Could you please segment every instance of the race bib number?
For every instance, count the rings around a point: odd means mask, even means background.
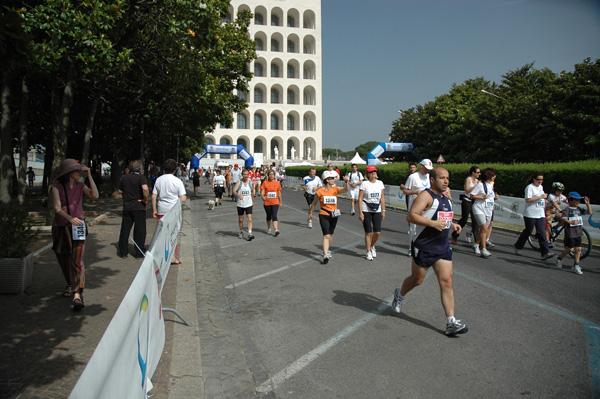
[[[538,207],[545,207],[545,201],[546,200],[542,199],[538,201],[536,205]]]
[[[268,192],[267,194],[267,198],[272,199],[278,198],[277,197],[277,192]]]
[[[86,238],[86,225],[84,221],[84,224],[79,226],[80,225],[72,225],[72,239],[77,241],[80,240],[85,240]]]
[[[580,216],[571,216],[573,217],[569,217],[569,221],[572,222],[576,222],[575,224],[571,224],[572,227],[581,226],[583,225],[582,217]]]
[[[369,196],[370,199],[374,199],[378,200],[380,197],[380,192],[376,192],[374,193],[370,193]]]
[[[240,194],[244,196],[250,195],[251,191],[250,193],[250,190],[242,190],[241,189]]]
[[[337,197],[335,196],[324,196],[323,199],[323,203],[326,205],[333,205],[337,204]]]
[[[438,214],[438,220],[442,220],[446,222],[446,224],[445,229],[449,229],[451,226],[451,225],[453,218],[453,212],[451,211],[439,211]]]

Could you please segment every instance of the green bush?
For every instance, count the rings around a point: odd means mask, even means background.
[[[34,237],[31,231],[31,227],[27,220],[28,212],[20,206],[3,204],[0,203],[0,258],[22,258],[27,255],[27,249],[29,244]]]
[[[600,164],[599,160],[588,160],[565,163],[550,163],[538,164],[534,163],[518,164],[504,164],[494,163],[477,165],[482,169],[489,167],[495,168],[497,172],[496,185],[497,192],[501,195],[517,197],[523,197],[527,180],[537,171],[544,173],[544,181],[543,185],[546,193],[550,193],[552,182],[561,181],[565,186],[565,194],[571,191],[577,191],[582,195],[590,197],[591,201],[596,204],[600,203]],[[408,177],[408,162],[403,162],[377,166],[379,178],[386,184],[393,185],[399,185],[404,183]],[[464,181],[472,164],[435,164],[435,166],[442,166],[450,172],[450,188],[461,191],[464,187]],[[305,166],[287,167],[285,172],[291,176],[303,177],[307,175],[310,167]],[[343,175],[352,169],[349,164],[339,168]],[[317,176],[321,174],[327,167],[317,167]],[[359,170],[364,174],[366,165],[359,165]]]

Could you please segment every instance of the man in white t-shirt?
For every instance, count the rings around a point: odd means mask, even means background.
[[[172,207],[176,205],[179,199],[183,203],[187,199],[185,187],[182,181],[174,175],[177,168],[177,162],[172,159],[167,159],[163,166],[164,174],[156,179],[152,193],[152,198],[153,216],[159,221]],[[172,264],[179,264],[177,248],[172,259]]]
[[[305,191],[304,194],[306,200],[310,211],[310,205],[313,203],[316,191],[323,186],[323,184],[320,177],[316,176],[316,168],[310,168],[309,175],[304,177],[301,186]],[[312,220],[308,218],[308,228],[312,228]]]
[[[236,187],[235,186],[240,180],[242,175],[242,171],[238,164],[235,164],[233,169],[230,171],[231,175],[231,179],[232,187]],[[236,201],[237,203],[238,198],[232,192],[231,197],[232,197],[232,201]]]
[[[410,175],[407,180],[404,186],[403,193],[408,197],[408,209],[409,211],[413,202],[421,191],[430,188],[429,171],[433,169],[432,161],[429,159],[423,159],[420,163],[421,166],[419,171]],[[409,223],[409,228],[408,232],[409,238],[409,246],[407,255],[411,257],[411,246],[416,237],[416,225],[412,223]]]
[[[364,179],[364,177],[360,171],[359,173],[357,164],[352,164],[352,169],[347,175],[349,183],[350,188],[351,204],[351,215],[355,215],[356,211],[355,210],[355,206],[358,200],[359,194],[359,188]]]

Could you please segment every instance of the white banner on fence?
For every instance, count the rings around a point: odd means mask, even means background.
[[[118,398],[147,398],[147,393],[152,387],[150,380],[159,362],[164,345],[165,337],[164,319],[162,313],[161,290],[167,275],[181,224],[181,203],[179,202],[159,222],[152,242],[138,272],[75,387],[68,398],[74,399],[103,398],[109,399]]]
[[[525,203],[524,198],[511,197],[507,196],[500,196],[495,203],[494,210],[494,221],[516,225],[518,226],[523,225],[523,218],[522,214]],[[588,231],[593,239],[600,239],[600,205],[592,205],[592,215],[587,215],[584,219],[584,226]],[[398,207],[406,207],[405,196],[398,186],[391,185],[386,185],[384,191],[386,204]],[[464,191],[456,190],[451,190],[453,211],[455,216],[461,216],[461,206],[460,195]],[[286,180],[286,186],[300,189],[301,179],[288,176]],[[338,185],[343,185],[343,182],[337,182]],[[585,207],[585,204],[580,205]]]

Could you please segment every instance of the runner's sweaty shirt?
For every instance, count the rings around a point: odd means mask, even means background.
[[[447,197],[438,195],[428,188],[424,190],[431,195],[433,199],[432,206],[420,214],[432,220],[444,220],[447,222],[444,230],[439,231],[435,228],[417,225],[417,237],[413,243],[413,246],[421,251],[431,254],[442,255],[447,253],[450,247],[448,237],[448,233],[452,223],[453,213],[451,203]]]

